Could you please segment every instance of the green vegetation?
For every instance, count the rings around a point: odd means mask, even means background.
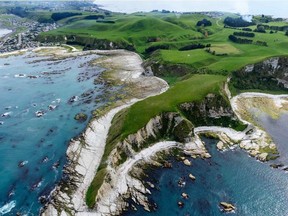
[[[56,30],[44,33],[41,35],[40,39],[50,41],[62,39],[64,43],[78,44],[84,47],[84,49],[91,49],[95,48],[106,49],[122,48],[131,50],[135,50],[151,63],[158,62],[152,68],[155,73],[163,78],[173,82],[179,80],[175,77],[183,76],[192,73],[207,73],[228,75],[233,71],[238,70],[246,65],[260,61],[270,57],[287,54],[288,38],[283,31],[273,31],[273,34],[265,34],[257,32],[251,33],[248,35],[254,35],[252,44],[238,44],[228,40],[228,36],[233,34],[237,29],[240,32],[251,31],[257,29],[257,25],[251,25],[255,23],[249,23],[249,28],[228,27],[224,28],[224,20],[229,15],[230,22],[243,22],[237,15],[228,14],[215,18],[208,17],[207,15],[197,13],[193,14],[181,14],[152,12],[154,13],[148,13],[122,14],[112,13],[108,16],[100,17],[104,22],[95,22],[98,20],[89,20],[85,19],[89,14],[65,19],[60,21],[69,24]],[[205,49],[198,49],[181,52],[178,52],[180,48],[192,46],[190,44],[211,44],[210,52],[206,52]],[[270,26],[280,26],[285,27],[287,23],[283,21],[279,21],[269,23]],[[197,22],[205,20],[211,22],[211,26],[197,26]],[[261,23],[259,18],[257,22],[258,26],[265,25]],[[158,71],[165,64],[165,75],[164,70]],[[113,46],[110,46],[110,42],[113,42]],[[67,41],[64,40],[66,35]],[[242,36],[238,37],[243,40]]]
[[[86,204],[87,204],[89,208],[93,208],[95,204],[95,199],[97,195],[99,189],[103,183],[106,173],[106,169],[104,168],[102,169],[98,169],[97,173],[94,178],[88,189],[87,193],[86,194]]]
[[[95,203],[95,198],[102,183],[105,179],[107,158],[118,142],[145,126],[150,119],[158,115],[170,112],[176,112],[192,124],[182,125],[177,132],[182,136],[182,132],[187,133],[193,125],[201,124],[201,120],[193,122],[193,113],[186,112],[179,106],[186,102],[201,103],[210,92],[222,97],[221,90],[228,75],[238,76],[231,85],[232,93],[252,89],[283,91],[283,86],[278,86],[274,78],[267,75],[262,80],[253,73],[247,78],[246,74],[238,73],[246,64],[254,64],[271,57],[288,55],[288,38],[285,34],[286,23],[280,20],[275,21],[270,17],[254,17],[253,22],[248,22],[233,14],[218,15],[214,18],[200,13],[176,14],[165,11],[161,13],[156,11],[148,13],[121,14],[117,13],[105,14],[85,14],[61,19],[59,22],[65,25],[59,29],[44,33],[38,39],[42,41],[52,41],[80,45],[87,49],[109,49],[122,48],[136,51],[146,59],[145,66],[151,66],[154,73],[168,81],[172,86],[168,91],[160,95],[149,98],[135,104],[128,109],[123,110],[114,117],[109,133],[105,150],[99,169],[87,193],[86,200],[89,207],[93,207]],[[237,121],[233,122],[228,118],[217,121],[207,119],[203,122],[222,126],[223,122],[234,129],[243,130],[245,126]],[[125,152],[118,150],[121,157],[120,164],[127,158]],[[268,79],[268,89],[264,88],[266,79]],[[268,29],[270,33],[264,33]]]
[[[179,111],[179,105],[185,102],[198,101],[202,100],[209,92],[218,93],[223,83],[226,79],[226,77],[218,75],[195,75],[191,77],[192,78],[177,83],[166,92],[160,95],[148,98],[133,105],[123,116],[125,119],[122,125],[118,125],[119,131],[121,135],[121,138],[124,138],[130,134],[134,133],[144,126],[150,119],[154,117],[160,113],[167,112],[175,112]]]

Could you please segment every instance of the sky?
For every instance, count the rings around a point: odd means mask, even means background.
[[[98,4],[103,5],[105,9],[114,11],[130,13],[140,11],[150,11],[154,9],[162,10],[163,9],[182,12],[193,11],[222,11],[239,13],[244,15],[249,14],[261,14],[272,15],[276,17],[288,17],[288,0],[117,0],[95,0],[95,3]]]

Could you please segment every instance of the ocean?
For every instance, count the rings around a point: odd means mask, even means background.
[[[97,66],[91,66],[88,62],[99,57],[97,55],[77,56],[77,62],[75,57],[67,58],[62,60],[52,61],[44,57],[38,57],[29,52],[23,55],[13,56],[5,58],[0,58],[0,170],[1,181],[0,188],[0,215],[15,215],[19,213],[23,215],[38,215],[41,205],[38,199],[41,195],[47,196],[61,178],[63,166],[66,160],[65,153],[70,139],[80,134],[86,127],[88,120],[81,122],[74,120],[74,116],[80,112],[85,113],[91,119],[91,112],[106,102],[100,99],[105,93],[116,91],[116,88],[109,89],[103,84],[93,84],[94,80],[105,70]],[[37,118],[36,111],[39,111]]]
[[[174,216],[178,215],[193,216],[219,216],[224,215],[219,206],[219,203],[224,201],[236,205],[236,212],[227,215],[252,216],[261,216],[265,215],[274,216],[284,216],[288,215],[287,203],[288,197],[288,173],[282,169],[288,165],[287,124],[288,114],[284,114],[277,120],[263,114],[258,119],[259,123],[266,129],[273,138],[280,152],[280,158],[275,161],[263,163],[251,157],[244,151],[238,148],[222,152],[218,151],[216,147],[217,140],[203,138],[209,153],[212,155],[212,159],[192,159],[192,167],[187,167],[183,163],[171,157],[170,161],[173,165],[173,169],[153,169],[147,172],[149,177],[147,179],[155,185],[155,188],[149,188],[153,195],[149,195],[149,199],[157,204],[157,210],[153,212],[146,212],[142,207],[137,206],[138,211],[131,210],[125,213],[126,216],[148,216],[157,215]],[[285,166],[278,169],[274,169],[269,166],[274,163],[281,163]],[[179,187],[178,182],[182,178],[187,184],[183,187]],[[196,177],[195,181],[190,180],[188,176],[191,172]],[[180,196],[183,192],[189,195],[189,199],[184,199]],[[184,204],[183,208],[178,207],[177,202],[181,200]]]

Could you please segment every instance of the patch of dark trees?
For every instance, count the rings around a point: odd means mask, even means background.
[[[228,56],[228,53],[216,53],[216,51],[215,50],[211,50],[210,48],[206,49],[205,50],[205,51],[213,55],[218,56]]]
[[[58,13],[53,13],[51,16],[51,17],[54,21],[58,21],[62,19],[74,16],[78,16],[83,14],[82,13],[66,12],[56,12]]]
[[[95,22],[100,23],[114,24],[115,22],[116,21],[108,20],[98,20]]]
[[[179,49],[179,51],[184,51],[197,49],[201,49],[211,47],[211,44],[206,44],[206,45],[199,43],[197,44],[192,44],[184,46]]]
[[[147,53],[151,53],[157,50],[162,49],[167,50],[171,47],[167,44],[160,44],[158,45],[153,45],[145,49],[146,54]]]
[[[224,20],[224,24],[232,27],[246,27],[256,24],[253,22],[249,22],[245,20],[244,21],[241,17],[239,18],[226,17]]]
[[[13,14],[22,18],[27,16],[28,14],[27,10],[25,8],[17,6],[18,7],[14,7],[10,9],[7,9],[7,13]]]
[[[208,19],[204,19],[200,21],[198,21],[196,25],[199,26],[204,26],[204,27],[208,26],[212,26],[212,25],[211,21],[207,20]]]
[[[242,31],[246,31],[250,32],[254,31],[250,28],[249,28],[245,27],[247,28],[242,28]]]
[[[248,37],[252,37],[250,38],[255,37],[255,34],[254,33],[246,32],[234,32],[233,35],[237,36]]]
[[[84,18],[84,19],[89,20],[93,20],[104,19],[105,18],[104,15],[89,15],[85,17]]]
[[[271,26],[264,24],[258,24],[256,30],[254,31],[259,32],[266,32],[266,30],[279,31],[286,31],[288,30],[288,26]]]
[[[252,44],[253,42],[253,40],[248,39],[244,38],[240,38],[233,35],[229,35],[228,39],[229,37],[229,41],[230,40],[233,42],[243,44]]]
[[[228,39],[229,37],[229,41],[230,40],[233,42],[241,44],[252,44],[253,42],[254,41],[249,39],[237,37],[234,35],[229,35]],[[253,44],[257,45],[262,46],[268,46],[267,42],[263,41],[257,41]]]

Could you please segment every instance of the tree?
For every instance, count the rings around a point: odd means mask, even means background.
[[[204,27],[208,26],[212,26],[212,25],[211,21],[207,20],[208,19],[204,19],[200,21],[198,21],[196,25],[199,26],[204,26]]]

